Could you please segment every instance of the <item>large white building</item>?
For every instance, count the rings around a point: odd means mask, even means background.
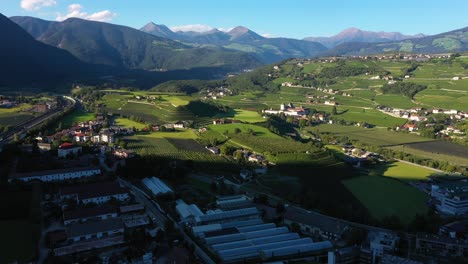
[[[33,180],[37,180],[45,182],[60,181],[90,177],[101,174],[101,169],[98,167],[85,167],[81,168],[76,168],[53,170],[36,172],[15,174],[10,180],[18,180],[28,182]]]
[[[458,181],[443,183],[436,185],[432,185],[431,194],[435,201],[436,209],[442,213],[452,215],[462,215],[468,213],[468,181],[464,180],[462,181]]]
[[[64,143],[58,147],[58,157],[60,158],[64,158],[70,155],[77,155],[81,153],[82,152],[82,148],[81,146],[77,146],[73,144],[69,143]]]
[[[120,201],[124,201],[130,199],[129,193],[127,188],[121,187],[118,182],[99,182],[99,183],[71,186],[62,187],[60,190],[60,196],[62,200],[69,199],[73,199],[84,204],[94,203],[99,204],[105,203],[113,199]]]

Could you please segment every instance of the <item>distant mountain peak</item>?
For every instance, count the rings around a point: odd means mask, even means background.
[[[353,27],[351,27],[344,30],[333,36],[329,37],[310,37],[303,39],[305,40],[318,42],[330,48],[335,47],[343,43],[350,42],[365,42],[372,43],[394,41],[424,37],[424,34],[410,35],[405,35],[399,32],[390,32],[380,31],[376,32],[372,31],[368,31]]]
[[[148,23],[140,29],[141,31],[157,36],[167,38],[172,38],[175,34],[171,29],[166,26],[162,24],[157,24],[152,21]]]
[[[236,36],[245,34],[251,31],[251,30],[245,27],[241,26],[238,26],[234,28],[227,33],[232,36],[236,35]]]

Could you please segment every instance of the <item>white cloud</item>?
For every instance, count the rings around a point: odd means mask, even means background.
[[[44,7],[49,7],[57,4],[58,3],[54,0],[21,0],[20,4],[21,8],[22,8],[29,11],[36,11]]]
[[[206,32],[211,30],[215,28],[212,27],[207,25],[199,24],[195,24],[191,25],[186,25],[176,26],[170,27],[171,30],[176,32],[178,31],[189,32],[187,31],[202,32]]]
[[[112,20],[117,14],[112,12],[109,10],[105,10],[90,14],[86,13],[88,12],[83,11],[83,7],[79,4],[72,4],[68,6],[67,14],[61,14],[59,13],[56,18],[57,21],[62,21],[72,17],[103,22],[108,22]]]

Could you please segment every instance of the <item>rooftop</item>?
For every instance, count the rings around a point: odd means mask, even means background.
[[[113,195],[125,193],[128,193],[128,189],[120,186],[119,182],[99,182],[91,184],[86,184],[71,186],[63,187],[59,190],[61,195],[78,195],[79,199],[85,199],[97,197]]]
[[[75,224],[70,225],[66,230],[68,237],[75,237],[88,235],[95,234],[100,232],[104,232],[111,231],[123,228],[123,221],[119,218],[113,218],[105,220],[94,222],[81,223]]]
[[[343,233],[348,226],[347,224],[338,219],[323,215],[313,212],[306,211],[306,210],[290,206],[286,208],[286,212],[284,218],[294,222],[301,223],[316,227],[324,231],[329,232],[333,234],[339,234]]]
[[[59,174],[70,173],[77,172],[95,170],[99,170],[100,172],[100,167],[79,167],[75,168],[69,168],[53,170],[39,171],[35,172],[23,173],[18,173],[13,175],[13,178],[23,178],[34,177]]]
[[[115,213],[117,212],[117,208],[114,206],[107,205],[103,205],[103,206],[92,207],[88,208],[83,208],[77,209],[70,211],[66,211],[63,213],[63,217],[64,221],[71,220],[87,218],[100,216],[101,215],[105,215]]]

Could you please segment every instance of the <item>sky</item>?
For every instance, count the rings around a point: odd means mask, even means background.
[[[392,0],[388,1],[368,0],[208,0],[0,0],[0,13],[9,16],[32,16],[44,19],[61,21],[70,17],[77,17],[139,28],[151,21],[157,24],[164,24],[176,30],[192,30],[201,31],[213,28],[228,30],[239,25],[247,27],[263,36],[299,38],[314,36],[330,36],[350,27],[373,31],[394,31],[409,34],[423,33],[428,35],[440,33],[468,26],[468,0]]]

